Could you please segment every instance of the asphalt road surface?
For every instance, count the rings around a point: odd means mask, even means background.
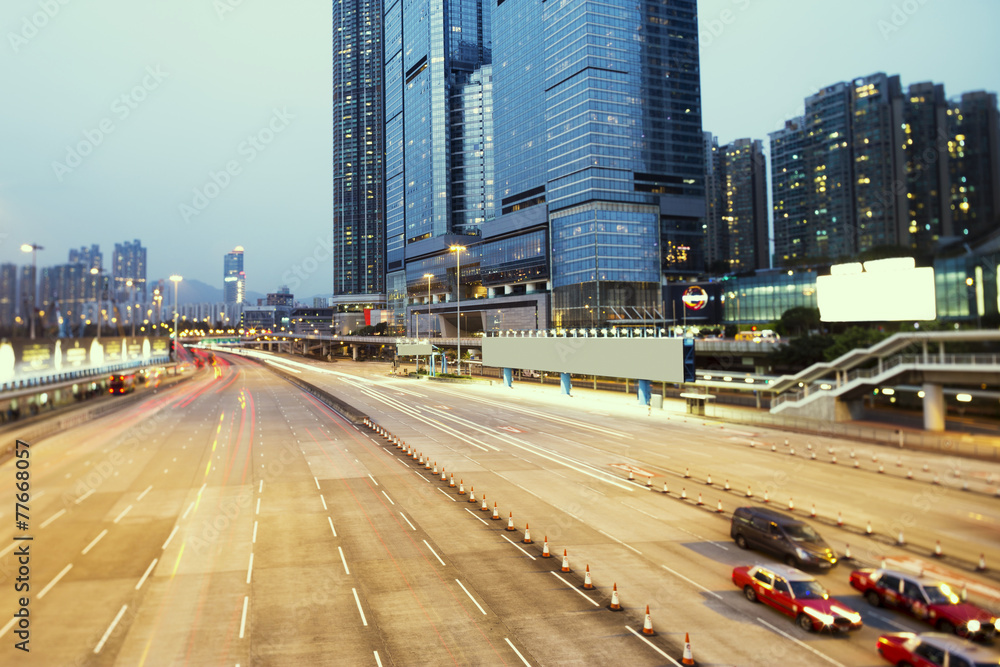
[[[348,421],[256,360],[220,354],[220,369],[148,396],[124,410],[30,445],[29,527],[17,529],[14,503],[16,459],[0,465],[0,487],[11,490],[0,510],[0,665],[671,665],[681,663],[686,633],[699,665],[880,665],[874,646],[879,633],[927,628],[896,612],[871,608],[848,586],[849,562],[817,577],[839,598],[863,614],[866,627],[846,638],[805,632],[773,610],[747,601],[729,579],[734,566],[771,560],[766,555],[738,550],[729,537],[729,512],[743,504],[794,505],[841,553],[847,543],[862,564],[924,560],[938,539],[947,557],[933,562],[968,583],[972,598],[996,605],[992,572],[973,572],[980,555],[1000,568],[999,466],[691,419],[671,409],[649,413],[622,395],[579,391],[567,399],[555,387],[448,384],[388,377],[386,364],[325,363],[279,358],[280,369],[342,397],[438,468],[435,475],[378,432]],[[17,593],[17,537],[30,536],[29,593]],[[17,650],[19,597],[28,594],[30,654]],[[612,585],[617,585],[623,612],[610,611]],[[654,634],[642,634],[647,604]],[[553,558],[541,558],[546,536]],[[594,588],[583,588],[588,567]]]

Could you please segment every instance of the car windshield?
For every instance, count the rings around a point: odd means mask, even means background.
[[[783,527],[787,535],[793,540],[799,542],[820,543],[821,539],[817,533],[809,526],[804,524],[792,524]]]
[[[811,581],[790,581],[793,594],[796,599],[826,599],[828,596],[827,592],[818,581],[813,580]]]
[[[959,603],[959,598],[950,588],[947,584],[938,584],[926,585],[923,587],[930,604],[941,605],[951,605]]]

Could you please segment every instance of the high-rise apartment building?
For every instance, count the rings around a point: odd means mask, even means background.
[[[978,91],[963,94],[960,99],[950,104],[947,112],[950,190],[950,208],[955,235],[975,237],[994,231],[1000,226],[1000,116],[996,94]]]
[[[17,282],[18,266],[12,263],[2,263],[0,267],[0,329],[6,330],[14,326],[17,309],[18,294],[17,289]]]
[[[147,252],[138,239],[132,242],[116,243],[112,259],[112,283],[115,294],[115,301],[126,302],[134,298],[139,301],[146,302],[146,256]]]
[[[710,132],[704,132],[705,170],[705,216],[704,220],[705,240],[704,244],[706,267],[709,272],[715,274],[722,274],[729,271],[729,263],[727,259],[721,221],[722,199],[722,167],[720,161],[721,154],[718,139]]]
[[[229,304],[242,304],[246,298],[246,277],[244,269],[244,247],[236,246],[234,250],[224,256],[224,303]]]
[[[384,214],[385,107],[391,99],[383,96],[383,2],[371,0],[338,0],[333,5],[333,291],[335,300],[346,302],[375,298],[384,299],[385,288],[387,221]]]
[[[81,263],[85,265],[88,270],[92,268],[100,270],[103,265],[103,255],[100,250],[99,245],[94,244],[89,248],[84,246],[79,249],[71,249],[68,254],[68,262],[71,264]]]
[[[951,212],[948,154],[947,102],[943,85],[926,82],[909,85],[905,102],[903,121],[905,136],[903,143],[906,165],[906,188],[908,200],[908,238],[900,238],[901,244],[919,251],[930,251],[939,238],[953,236]]]
[[[786,122],[785,127],[770,134],[772,203],[774,240],[774,265],[796,264],[807,260],[815,251],[810,223],[813,213],[811,207],[811,180],[809,176],[811,171],[807,165],[807,139],[802,117]]]
[[[706,254],[715,260],[708,265],[714,271],[726,273],[768,268],[770,259],[767,210],[766,164],[761,140],[741,139],[720,147],[714,137],[705,147],[709,150],[706,171],[706,190],[713,196],[706,196],[707,216]]]

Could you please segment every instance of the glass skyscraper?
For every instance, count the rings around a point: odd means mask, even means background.
[[[244,250],[243,246],[237,246],[234,250],[224,256],[224,301],[228,304],[243,304],[246,294],[244,264]]]
[[[766,192],[766,164],[761,140],[739,139],[719,148],[716,140],[706,133],[706,187],[709,194],[706,198],[706,254],[710,261],[710,269],[720,273],[738,272],[768,268],[770,260]]]
[[[146,298],[146,259],[147,249],[142,246],[138,239],[133,242],[124,242],[120,244],[115,244],[114,252],[112,256],[112,278],[117,301],[126,302],[134,296],[144,302]],[[127,285],[131,281],[131,286]]]

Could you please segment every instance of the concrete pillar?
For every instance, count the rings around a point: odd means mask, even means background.
[[[496,296],[496,292],[495,288],[491,287],[487,288],[488,296],[488,298],[493,298]]]
[[[429,375],[432,377],[436,375],[436,355],[431,355],[429,359]]]
[[[354,344],[355,345],[351,345],[352,355],[353,360],[357,362],[358,354],[358,345]]]
[[[923,405],[924,428],[929,431],[936,432],[941,432],[945,430],[945,417],[946,413],[942,386],[937,384],[924,383],[923,388],[924,394]]]
[[[571,395],[571,375],[568,373],[561,373],[560,377],[562,393],[567,396]]]
[[[514,286],[509,285],[505,286],[504,285],[505,294],[508,295],[513,294],[514,290]]]
[[[651,391],[650,386],[650,382],[647,380],[638,380],[638,389],[637,393],[638,397],[638,401],[640,405],[647,406],[650,404]]]
[[[504,385],[510,388],[512,385],[513,369],[507,368],[503,368],[502,371],[503,377],[503,381]]]
[[[531,294],[535,293],[536,289],[534,283],[528,283],[525,290],[526,294]]]
[[[447,366],[447,359],[446,357],[443,353],[441,356],[441,373],[446,375],[448,371]]]

